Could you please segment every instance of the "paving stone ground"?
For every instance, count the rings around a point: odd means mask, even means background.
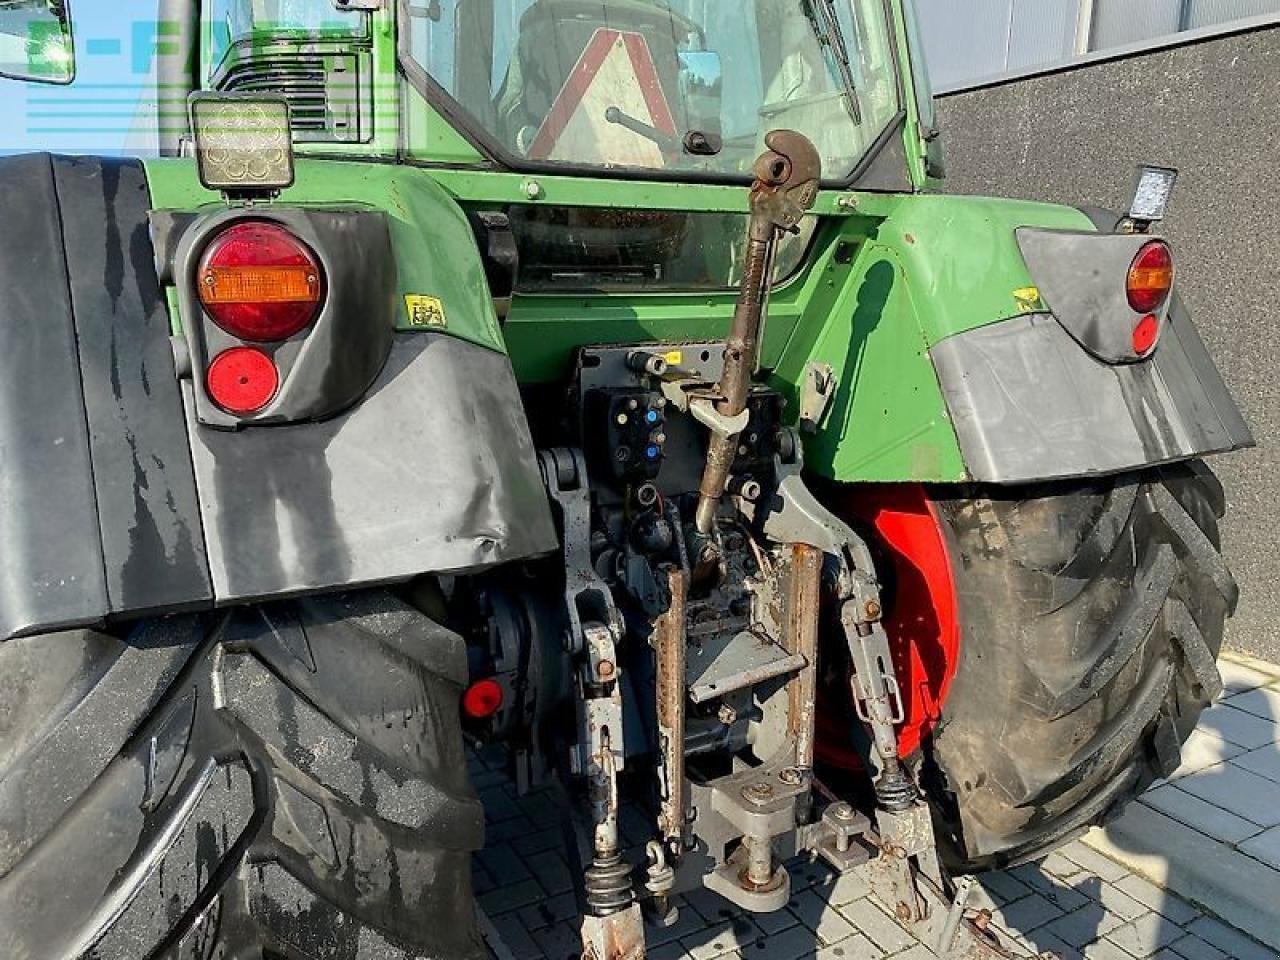
[[[1024,955],[1052,951],[1066,960],[1276,960],[1280,954],[1077,840],[1037,862],[981,877],[970,905],[991,909],[994,926]],[[880,960],[928,960],[936,955],[904,929],[872,898],[865,878],[856,872],[838,878],[824,863],[792,863],[793,893],[785,911],[750,917],[708,890],[677,898],[680,920],[669,929],[649,929],[651,960]],[[1280,676],[1235,662],[1224,665],[1228,688],[1221,703],[1210,710],[1186,749],[1183,769],[1143,797],[1142,802],[1276,869],[1275,904],[1280,909]],[[473,772],[488,815],[488,848],[476,857],[474,882],[489,947],[497,960],[577,960],[580,954],[573,883],[564,851],[563,799],[552,790],[518,798],[495,751],[473,757]],[[628,843],[642,844],[648,828],[638,811],[624,807],[622,829]]]
[[[1149,790],[1140,802],[1280,872],[1280,667],[1230,655],[1219,664],[1226,688],[1220,701],[1207,711],[1183,751],[1183,763],[1168,782]],[[1280,911],[1280,885],[1275,900]]]
[[[1276,955],[1280,955],[1280,666],[1234,651],[1225,651],[1219,663],[1226,689],[1218,703],[1204,714],[1199,728],[1184,747],[1182,766],[1164,783],[1157,784],[1105,829],[1092,830],[1083,841],[1173,891],[1209,906],[1215,913],[1270,945]]]

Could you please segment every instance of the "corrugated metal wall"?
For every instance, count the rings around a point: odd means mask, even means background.
[[[1078,17],[1078,0],[1011,0],[1012,21],[1007,62],[1007,70],[1017,70],[1062,59],[1074,50]]]
[[[1269,14],[1280,14],[1280,0],[963,0],[914,0],[919,11],[926,50],[935,85],[942,91],[955,90],[973,82],[1068,61],[1085,46],[1092,52],[1151,41],[1158,41],[1185,30],[1197,30]],[[1094,8],[1086,37],[1078,35],[1082,6]]]
[[[1090,47],[1097,50],[1126,45],[1175,33],[1181,29],[1182,0],[1102,0],[1095,7]]]
[[[1274,0],[1190,0],[1187,29],[1195,29],[1235,19],[1263,15],[1278,12],[1280,5]]]
[[[938,89],[947,89],[963,82],[1062,59],[1072,51],[1079,0],[916,0],[932,77]]]

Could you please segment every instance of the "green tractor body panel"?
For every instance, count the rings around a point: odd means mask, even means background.
[[[859,215],[824,218],[805,270],[774,293],[761,361],[796,412],[805,365],[814,362],[830,364],[838,385],[830,411],[809,443],[809,467],[841,481],[961,481],[968,477],[928,351],[946,337],[1043,306],[1019,301],[1015,293],[1033,286],[1014,239],[1014,230],[1025,225],[1067,229],[1089,228],[1088,218],[1069,208],[1013,201],[920,194],[892,197],[853,195]],[[525,381],[554,381],[567,375],[574,350],[586,344],[695,341],[723,339],[734,309],[734,293],[719,294],[516,297],[507,320],[506,336],[517,371]]]
[[[1007,200],[922,194],[893,196],[832,192],[824,196],[807,265],[773,295],[762,361],[796,410],[806,364],[830,363],[838,386],[830,409],[808,446],[811,468],[840,481],[961,481],[969,478],[927,350],[951,335],[1044,307],[1024,299],[1033,283],[1013,237],[1019,226],[1090,230],[1088,218],[1072,208]],[[419,297],[440,301],[443,332],[509,354],[520,382],[553,383],[568,375],[577,348],[608,343],[683,343],[723,339],[737,300],[735,291],[537,295],[516,295],[501,329],[465,210],[528,203],[529,176],[303,158],[297,164],[297,183],[278,198],[281,205],[356,204],[382,210],[390,216],[399,287],[398,329],[415,329],[410,307]],[[746,214],[746,196],[739,188],[608,181],[570,177],[539,177],[540,204],[589,208],[616,204],[620,190],[643,209]],[[156,209],[193,211],[220,203],[219,195],[200,186],[191,160],[159,159],[145,163]]]
[[[358,205],[386,212],[389,220],[398,281],[397,330],[431,328],[497,351],[504,350],[502,335],[470,226],[462,210],[433,178],[414,168],[348,161],[299,159],[296,184],[279,199],[279,206]],[[153,204],[156,210],[193,212],[222,204],[220,195],[201,187],[193,160],[180,159],[152,159],[145,162]],[[440,301],[441,314],[410,316],[411,304],[420,299]]]
[[[827,266],[828,298],[811,299],[774,372],[795,402],[807,363],[830,364],[837,384],[829,413],[807,446],[809,467],[840,481],[899,481],[960,482],[969,477],[928,350],[943,339],[1032,310],[1045,310],[1029,291],[1035,287],[1014,241],[1014,230],[1029,224],[1060,229],[1089,228],[1088,220],[1071,208],[1006,200],[921,194],[902,196],[887,217],[870,225],[858,219],[846,225],[835,242],[856,247],[850,263],[842,269],[835,261]]]
[[[815,207],[813,237],[796,272],[773,292],[761,362],[773,385],[785,395],[795,418],[808,365],[828,365],[834,377],[835,395],[806,445],[810,469],[841,482],[959,482],[990,478],[967,464],[930,350],[949,338],[1004,321],[1051,314],[1018,246],[1017,231],[1028,228],[1086,235],[1097,229],[1087,216],[1075,208],[1014,200],[921,193],[888,194],[826,190]],[[398,281],[397,330],[430,328],[509,355],[519,381],[527,385],[558,383],[570,374],[576,351],[586,345],[704,343],[724,338],[734,313],[735,289],[521,292],[518,286],[500,325],[467,212],[546,208],[629,209],[708,215],[739,215],[746,226],[746,191],[728,185],[622,181],[580,176],[537,175],[304,156],[297,163],[297,182],[276,201],[281,206],[355,205],[385,211],[390,221]],[[218,195],[201,187],[190,160],[162,159],[146,161],[154,206],[165,211],[196,211],[220,203]]]

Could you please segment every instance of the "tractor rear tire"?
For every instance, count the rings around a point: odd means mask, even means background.
[[[959,665],[938,725],[924,747],[924,776],[952,865],[964,870],[1002,867],[1030,859],[1118,812],[1127,801],[1179,765],[1181,747],[1204,709],[1222,689],[1215,662],[1227,617],[1234,611],[1238,588],[1220,553],[1218,522],[1224,511],[1223,489],[1204,463],[1193,462],[1126,476],[1012,489],[979,488],[936,490],[934,504],[951,553],[961,631]]]
[[[476,928],[469,857],[483,843],[483,812],[469,781],[457,706],[467,668],[462,639],[382,591],[198,615],[149,620],[116,632],[74,631],[0,644],[0,955],[8,960],[281,960],[382,960],[424,957],[469,960],[486,956]]]

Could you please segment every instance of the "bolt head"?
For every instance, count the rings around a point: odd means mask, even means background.
[[[616,667],[613,662],[606,660],[601,660],[597,667],[597,675],[602,679],[610,679],[616,674]]]
[[[788,767],[779,772],[779,780],[785,784],[792,786],[796,786],[803,783],[804,777],[803,773],[800,769],[793,767]]]
[[[765,782],[757,782],[745,786],[742,790],[742,797],[753,804],[763,804],[769,802],[773,797],[775,792],[772,786]]]
[[[855,814],[851,805],[843,801],[832,806],[829,810],[831,816],[837,820],[848,821],[855,819]]]
[[[532,200],[537,200],[542,198],[544,192],[541,184],[535,180],[527,180],[522,186],[523,192],[527,199]]]

